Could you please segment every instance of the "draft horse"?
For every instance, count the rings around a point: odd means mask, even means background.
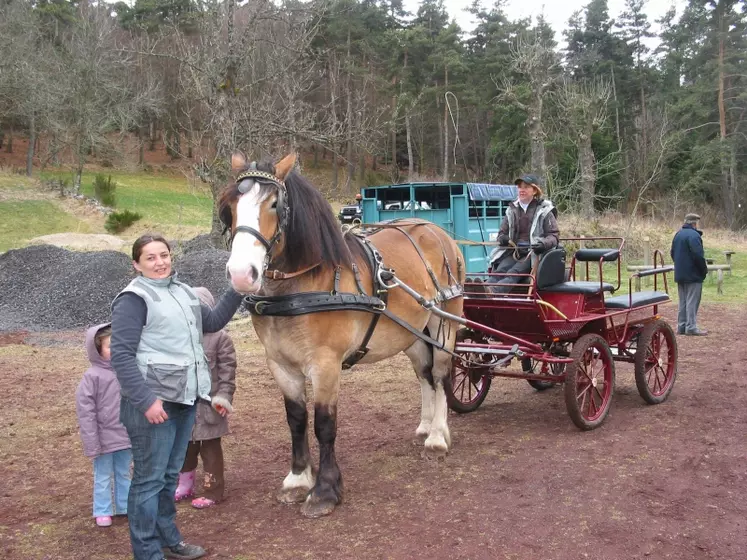
[[[292,443],[291,469],[276,497],[283,503],[303,503],[301,512],[308,517],[326,516],[342,501],[343,483],[335,455],[335,445],[341,368],[353,362],[373,363],[405,351],[420,382],[422,397],[421,419],[415,433],[424,439],[426,457],[442,457],[450,447],[445,386],[448,382],[457,327],[452,320],[440,318],[422,302],[435,302],[439,308],[458,317],[462,314],[461,288],[466,270],[457,244],[442,230],[426,221],[409,221],[396,227],[383,227],[362,241],[353,235],[343,234],[328,202],[301,174],[293,170],[297,156],[291,154],[275,164],[250,164],[240,155],[234,155],[231,164],[237,180],[221,193],[220,218],[231,233],[231,250],[226,272],[234,290],[247,295],[254,326],[265,349],[268,366],[283,394]],[[314,401],[314,430],[319,446],[319,470],[312,467],[307,432],[306,378],[312,382]],[[425,298],[419,302],[400,288],[383,289],[374,277],[379,260],[395,277]],[[445,286],[452,286],[451,296],[443,297]]]

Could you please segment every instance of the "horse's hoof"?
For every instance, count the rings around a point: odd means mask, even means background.
[[[416,436],[416,437],[420,438],[425,439],[427,438],[430,432],[430,426],[425,426],[422,424],[417,427],[417,428],[415,432]]]
[[[297,488],[281,489],[276,496],[278,501],[284,504],[295,504],[304,502],[306,500],[309,493],[309,489],[301,487],[295,487]]]
[[[308,518],[319,518],[331,514],[334,510],[337,504],[333,501],[330,500],[320,501],[315,500],[310,496],[301,507],[301,513]]]
[[[445,439],[442,437],[435,437],[431,436],[425,441],[424,452],[424,456],[428,459],[444,459],[448,453],[448,446]]]

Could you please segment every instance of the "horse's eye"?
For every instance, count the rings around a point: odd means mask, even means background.
[[[275,210],[277,209],[277,199],[272,203],[271,208]]]

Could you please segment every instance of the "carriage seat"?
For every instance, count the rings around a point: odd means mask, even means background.
[[[543,255],[538,265],[536,282],[538,290],[548,292],[582,294],[594,295],[600,292],[600,281],[566,281],[566,253],[564,248],[559,247],[549,251]],[[603,292],[612,292],[615,288],[610,284],[605,282],[601,287]],[[602,249],[599,258],[610,249]],[[598,251],[594,249],[588,251]]]
[[[654,291],[633,292],[632,297],[628,294],[611,297],[605,300],[605,307],[611,309],[629,309],[666,302],[670,300],[669,296],[666,292]]]

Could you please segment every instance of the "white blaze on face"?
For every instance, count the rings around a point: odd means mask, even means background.
[[[234,233],[230,257],[226,267],[233,288],[239,293],[253,293],[259,290],[266,252],[264,245],[251,233],[244,231]],[[250,190],[239,197],[236,208],[236,226],[248,226],[260,232],[260,210],[263,199],[259,197],[260,189],[259,183],[255,182]]]

